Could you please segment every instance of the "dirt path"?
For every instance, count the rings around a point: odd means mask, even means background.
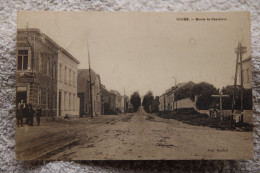
[[[145,160],[162,159],[239,159],[252,158],[253,153],[252,146],[252,132],[246,132],[226,131],[218,130],[207,127],[203,127],[184,124],[175,120],[167,120],[145,113],[142,108],[137,113],[127,115],[123,118],[113,123],[106,123],[95,128],[92,128],[78,134],[80,139],[79,145],[70,148],[50,158],[52,159],[79,160],[98,160],[102,159],[113,160],[132,160],[141,159]]]
[[[70,146],[74,146],[78,144],[81,136],[78,134],[84,133],[89,130],[93,128],[97,128],[105,124],[109,124],[120,120],[126,117],[126,115],[116,116],[118,115],[110,115],[104,116],[95,117],[95,119],[86,118],[70,120],[66,121],[65,120],[55,121],[45,121],[39,126],[27,126],[21,127],[16,129],[16,159],[21,160],[38,160],[49,159],[53,155],[66,149]]]

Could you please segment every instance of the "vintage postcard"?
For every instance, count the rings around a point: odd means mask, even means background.
[[[253,159],[252,66],[251,53],[250,12],[185,12],[181,13],[163,12],[66,12],[19,11],[17,17],[17,29],[16,114],[16,160],[23,160],[192,160],[218,160],[223,159],[234,160]]]

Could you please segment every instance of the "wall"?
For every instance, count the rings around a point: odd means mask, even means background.
[[[77,71],[78,63],[74,61],[67,55],[62,51],[60,49],[58,52],[58,77],[57,102],[57,115],[65,116],[66,114],[71,115],[79,115],[79,107],[78,103],[79,98],[77,96]],[[61,112],[59,115],[59,108],[58,110],[59,102],[59,91],[61,94]]]
[[[174,109],[189,108],[194,108],[196,111],[196,103],[191,100],[190,98],[186,98],[186,99],[179,100],[174,102]]]
[[[39,104],[43,111],[44,116],[52,116],[52,109],[55,116],[57,107],[56,101],[57,99],[56,95],[57,91],[57,53],[57,47],[47,36],[42,39],[43,34],[41,33],[39,29],[29,29],[27,30],[18,30],[17,43],[17,50],[28,50],[29,52],[28,65],[30,77],[27,77],[21,74],[27,73],[26,70],[21,71],[19,70],[16,71],[17,87],[27,87],[27,98],[26,102],[32,104],[35,109]],[[31,48],[26,40],[26,36],[28,36],[28,40],[31,46]],[[48,63],[48,68],[46,67]]]

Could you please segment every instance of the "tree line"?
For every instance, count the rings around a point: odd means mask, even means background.
[[[212,84],[206,82],[202,82],[197,84],[193,82],[189,82],[184,85],[178,88],[174,88],[174,100],[176,101],[184,99],[189,98],[194,102],[196,98],[196,108],[203,110],[207,110],[214,107],[214,106],[219,104],[219,98],[212,97],[212,95],[219,95],[220,89],[218,89]],[[137,91],[131,95],[130,103],[133,105],[134,111],[137,111],[140,106],[142,105],[145,111],[149,113],[155,112],[159,112],[159,96],[154,97],[152,91],[148,91],[143,97],[143,100],[141,104],[141,97]],[[224,95],[229,95],[229,97],[222,97],[223,105],[223,109],[230,110],[232,107],[232,103],[234,86],[229,85],[221,89],[221,90]],[[243,88],[243,106],[245,110],[252,110],[252,89],[247,89]],[[235,89],[236,96],[235,94],[235,102],[234,109],[240,109],[241,97],[240,98],[241,93],[241,89],[237,87]]]

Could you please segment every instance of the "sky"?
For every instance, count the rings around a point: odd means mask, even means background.
[[[218,88],[232,84],[234,79],[236,55],[235,49],[240,41],[242,45],[247,47],[247,52],[242,56],[246,58],[251,54],[250,39],[251,35],[250,30],[250,18],[249,13],[245,12],[238,13],[234,12],[210,13],[186,13],[156,12],[158,13],[147,12],[143,13],[139,12],[67,12],[19,11],[17,18],[17,28],[39,28],[41,32],[47,35],[58,44],[69,52],[80,61],[79,69],[88,69],[88,48],[91,60],[91,68],[100,75],[102,83],[110,90],[117,90],[122,94],[125,92],[128,96],[137,90],[142,96],[150,89],[155,96],[163,94],[169,88],[175,85],[175,80],[179,83],[191,81],[198,83],[204,81],[212,84]],[[204,19],[223,18],[226,20],[217,21],[209,20],[197,21],[196,18]],[[189,18],[189,21],[181,21],[180,18]]]

